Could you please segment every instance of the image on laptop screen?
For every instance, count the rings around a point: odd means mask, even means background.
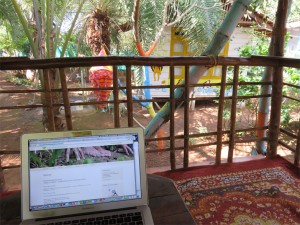
[[[29,211],[35,211],[84,205],[106,203],[141,198],[141,184],[138,142],[138,133],[127,133],[125,134],[111,134],[87,136],[55,138],[37,139],[32,139],[28,141],[29,157]]]

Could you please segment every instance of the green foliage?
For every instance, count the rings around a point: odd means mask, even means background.
[[[29,56],[30,50],[30,46],[26,36],[19,36],[17,39],[11,35],[14,35],[12,31],[13,30],[11,26],[7,21],[3,21],[1,26],[0,24],[0,28],[0,55],[5,53],[6,55],[13,56],[18,56],[16,55],[23,56]]]
[[[269,44],[270,42],[270,38],[264,33],[254,31],[249,33],[253,38],[252,37],[251,43],[242,47],[243,48],[239,48],[239,55],[241,56],[248,57],[254,55],[268,55]]]
[[[89,164],[93,163],[93,160],[89,158],[87,158],[83,160],[83,164]]]
[[[5,26],[1,28],[3,29],[5,27],[6,30],[9,34],[10,39],[11,37],[12,43],[11,41],[12,45],[15,42],[19,42],[19,39],[25,37],[25,34],[19,21],[19,19],[17,15],[14,10],[13,5],[11,0],[0,0],[0,21],[2,21],[0,25],[1,26]],[[2,41],[7,41],[6,39],[0,38],[1,42],[0,41],[0,45]],[[1,50],[1,45],[0,48]]]
[[[183,0],[178,8],[183,11],[188,11],[192,7],[191,11],[185,16],[182,19],[176,26],[181,28],[185,38],[189,44],[192,52],[196,55],[200,55],[211,41],[215,34],[225,17],[225,12],[222,5],[221,1],[216,0],[202,1],[189,1]],[[174,7],[176,14],[178,9]]]
[[[9,74],[7,74],[6,73],[5,78],[7,81],[17,85],[28,86],[29,88],[32,84],[33,83],[29,80],[25,78],[20,78],[15,75]]]
[[[286,98],[284,98],[283,101],[281,112],[281,123],[283,127],[288,127],[290,123],[294,120],[298,120],[300,118],[295,118],[291,115],[295,114],[299,117],[299,113],[300,103],[296,101]],[[299,86],[300,84],[300,70],[295,68],[290,68],[286,67],[288,68],[284,68],[284,80],[286,83]],[[297,99],[299,99],[300,97],[300,89],[284,85],[283,88],[283,94],[290,97]]]
[[[290,121],[292,118],[290,114],[290,110],[288,105],[283,104],[282,106],[281,113],[281,125],[284,127],[289,126],[287,125],[291,122]]]
[[[36,154],[35,152],[31,152],[29,153],[30,159],[31,167],[44,167],[45,165],[42,161]]]
[[[50,153],[50,156],[48,161],[48,165],[51,167],[56,166],[57,164],[57,159],[61,156],[64,151],[63,149],[54,149],[56,150],[52,150]]]
[[[268,49],[270,39],[264,35],[254,33],[253,44],[245,46],[240,49],[240,56],[244,56],[247,57],[253,55],[268,55]],[[263,67],[243,67],[240,72],[239,77],[239,82],[257,82],[261,81],[265,68]],[[298,102],[288,99],[284,99],[281,112],[281,125],[286,127],[292,120],[292,113],[298,111],[300,105]],[[295,68],[290,68],[286,67],[284,70],[284,82],[296,85],[300,85],[300,70]],[[243,96],[255,95],[260,93],[260,87],[257,85],[241,85],[238,90],[238,95]],[[287,86],[283,86],[283,92],[285,95],[299,99],[300,95],[300,91],[299,89]],[[245,107],[252,111],[256,110],[258,106],[258,101],[255,99],[247,99],[245,102]],[[228,73],[228,81],[232,83],[232,73]],[[285,44],[287,44],[289,37],[289,33],[285,40]]]
[[[249,34],[253,36],[252,41],[253,42],[248,44],[239,49],[239,55],[242,57],[249,57],[253,55],[268,55],[268,49],[270,38],[263,34],[255,32]],[[239,80],[240,83],[253,82],[260,82],[262,78],[264,71],[264,67],[244,66],[240,67]],[[243,118],[243,123],[247,122],[248,124],[252,123],[254,117],[256,117],[256,112],[258,105],[258,99],[252,98],[248,99],[243,99],[239,101],[239,105],[244,105],[246,109],[250,112],[248,117]],[[238,96],[254,96],[260,93],[260,85],[239,85],[237,92]],[[223,116],[224,120],[224,129],[228,128],[231,113],[231,101],[225,101],[224,104]],[[233,67],[228,67],[227,76],[227,82],[232,84],[233,80]],[[243,107],[237,107],[237,114],[243,115],[242,110]],[[216,88],[216,93],[218,96],[221,88]],[[226,89],[228,90],[232,89],[232,86],[227,86]]]
[[[125,159],[125,157],[119,157],[118,156],[117,161],[124,161]]]
[[[272,21],[276,20],[275,19],[278,3],[278,0],[254,0],[250,5],[252,9],[260,13],[262,13],[265,15],[265,19],[267,19],[267,18]],[[290,10],[289,16],[288,18],[288,22],[299,21],[300,19],[300,7],[299,0],[292,0],[292,4]]]
[[[166,20],[168,24],[169,28],[174,27],[180,28],[186,40],[191,48],[191,52],[199,56],[211,40],[217,29],[224,18],[225,13],[219,0],[209,0],[203,1],[193,0],[189,1],[183,0],[158,1],[145,0],[141,0],[140,9],[140,23],[139,21],[140,38],[143,44],[144,49],[148,49],[151,44],[157,37],[163,25],[163,17],[167,16]],[[128,14],[131,18],[132,12],[132,7],[129,7],[129,12]],[[132,1],[127,0],[127,5],[133,5]],[[165,4],[167,4],[167,13],[164,15]]]

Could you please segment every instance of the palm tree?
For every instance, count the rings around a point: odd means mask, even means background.
[[[150,56],[154,50],[160,38],[167,28],[176,26],[182,28],[185,34],[186,38],[194,48],[195,54],[201,50],[213,36],[213,34],[223,18],[224,14],[221,3],[217,0],[201,1],[169,0],[171,1],[144,1],[136,0],[128,2],[128,11],[121,10],[117,1],[103,1],[95,5],[95,8],[88,18],[86,36],[86,40],[92,49],[94,55],[98,55],[103,45],[109,52],[111,42],[110,38],[116,27],[120,30],[127,31],[132,28],[127,21],[123,19],[123,25],[116,25],[120,21],[114,20],[114,26],[110,25],[112,18],[126,18],[126,15],[132,15],[133,28],[133,32],[136,49],[140,56]],[[152,118],[156,115],[152,103],[147,103],[146,107]],[[150,49],[145,52],[144,48]]]
[[[217,0],[203,1],[205,2],[197,1],[176,1],[172,0],[168,1],[150,1],[142,2],[139,0],[135,0],[132,14],[134,39],[136,48],[140,56],[150,56],[158,43],[163,34],[168,27],[177,27],[183,33],[185,38],[193,48],[195,54],[201,51],[203,46],[207,45],[209,40],[212,38],[217,26],[223,18],[224,13],[222,10],[222,4]],[[151,117],[154,118],[156,114],[151,101],[145,106]],[[158,138],[163,135],[161,128],[156,131]],[[157,143],[159,148],[163,147],[162,140]],[[150,96],[150,91],[145,89],[145,92],[149,92],[146,96]],[[148,50],[144,50],[144,48],[148,48]]]
[[[199,55],[200,53],[213,37],[214,34],[224,18],[225,12],[223,9],[223,3],[218,0],[199,1],[195,0],[187,1],[183,0],[153,1],[140,2],[140,0],[135,0],[133,10],[134,36],[135,44],[140,56],[150,56],[162,35],[168,27],[177,27],[182,32],[185,39],[191,46],[195,55]],[[149,49],[146,51],[143,49]]]
[[[8,20],[14,15],[17,20],[11,20],[12,26],[17,27],[17,26],[22,27],[21,31],[25,34],[30,44],[32,56],[34,58],[48,58],[55,57],[55,50],[61,42],[61,28],[66,15],[68,15],[68,10],[72,10],[75,9],[75,16],[72,18],[71,25],[64,40],[62,47],[61,57],[64,57],[70,38],[84,3],[84,0],[77,1],[73,0],[60,1],[56,0],[47,0],[43,1],[39,0],[27,1],[22,1],[22,5],[18,0],[0,0],[1,9]],[[55,127],[51,127],[51,123],[49,123],[47,111],[44,109],[43,123],[46,130],[60,130],[64,129],[64,124],[59,115],[59,107],[54,107],[53,111]],[[49,70],[50,88],[57,88],[59,84],[59,76],[56,75],[56,70]],[[57,94],[52,95],[53,104],[61,102],[61,96]],[[43,78],[41,70],[39,71],[40,80],[43,87],[44,84]],[[42,103],[46,102],[44,94],[42,96]],[[12,13],[6,16],[5,11]]]
[[[110,55],[111,43],[113,40],[114,44],[119,42],[119,32],[125,32],[131,29],[126,10],[126,6],[124,6],[122,1],[117,0],[113,1],[108,0],[96,1],[90,0],[90,6],[88,7],[91,12],[87,17],[86,28],[86,41],[92,50],[92,54],[95,56],[98,56],[102,46]]]
[[[242,17],[246,11],[252,0],[236,0],[232,5],[226,16],[224,20],[211,41],[202,54],[203,55],[210,55],[217,56],[228,40],[233,32],[239,21]],[[165,123],[169,121],[170,117],[170,104],[167,102],[150,122],[146,128],[145,133],[146,137],[152,137],[159,128]],[[201,77],[206,72],[207,68],[203,66],[192,66],[189,73],[190,79],[190,83],[193,84],[197,83]],[[176,89],[175,94],[175,98],[180,99],[184,94],[184,90],[180,88],[181,89]],[[180,103],[175,106],[178,107],[181,105]]]
[[[10,44],[13,46],[10,46],[11,49],[6,49],[9,53],[10,51],[11,53],[13,48],[16,48],[13,50],[22,50],[17,47],[16,43],[23,44],[27,43],[26,42],[26,36],[19,21],[18,17],[14,10],[12,3],[10,0],[0,0],[0,25],[8,32],[6,32],[9,37],[8,40],[12,42]],[[4,43],[4,39],[2,39],[1,42]],[[6,50],[2,49],[0,50]]]

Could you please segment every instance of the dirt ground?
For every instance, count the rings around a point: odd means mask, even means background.
[[[20,136],[25,133],[43,132],[42,117],[43,112],[41,108],[35,108],[33,109],[20,109],[0,110],[1,121],[0,126],[0,141],[1,151],[20,151]],[[114,126],[112,113],[96,111],[94,107],[91,106],[83,108],[74,108],[73,114],[73,122],[74,130],[111,128]],[[190,121],[189,125],[190,129],[190,133],[196,133],[216,131],[216,125],[218,108],[216,104],[209,102],[198,104],[197,103],[195,109],[190,111]],[[39,103],[41,97],[36,94],[0,94],[0,98],[1,106],[5,106],[35,104]],[[189,163],[194,163],[214,161],[215,153],[215,146],[192,149],[189,153]],[[169,169],[170,164],[169,159],[170,151],[163,151],[159,152],[151,153],[146,154],[147,168],[153,168],[162,167]],[[3,170],[5,185],[4,190],[12,190],[20,188],[20,167]],[[139,105],[134,105],[134,114],[135,126],[139,126],[146,127],[151,119],[147,110]],[[20,166],[20,159],[19,154],[1,154],[1,167]],[[179,135],[183,134],[184,117],[183,108],[181,108],[175,112],[175,134]],[[235,157],[240,157],[249,156],[254,143],[247,144],[237,144],[234,154]],[[22,86],[18,86],[6,81],[4,75],[0,73],[0,90],[13,89],[25,89],[26,87]],[[249,116],[249,112],[244,111],[237,119],[240,127],[247,126],[250,124],[244,123],[245,118]],[[176,152],[176,163],[178,168],[182,167],[183,161],[183,152],[180,150]],[[190,139],[191,144],[203,143],[214,140],[212,137],[205,139]],[[121,127],[127,127],[127,114],[125,111],[121,116]],[[146,146],[146,150],[157,149],[157,142],[151,142]],[[81,92],[70,97],[71,101],[82,100]],[[169,135],[169,122],[163,126],[164,137]],[[226,160],[228,151],[228,146],[224,146],[222,153],[222,158]],[[183,146],[183,139],[176,141],[176,147]],[[168,148],[169,144],[167,140],[163,147]],[[91,92],[90,96],[94,96]]]

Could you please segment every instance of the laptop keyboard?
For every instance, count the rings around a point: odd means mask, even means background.
[[[75,219],[57,222],[47,223],[42,225],[93,225],[112,225],[110,224],[117,225],[143,225],[143,221],[142,219],[141,212],[136,212],[134,213],[128,213],[120,214],[105,216],[101,216],[93,217],[82,219]]]

